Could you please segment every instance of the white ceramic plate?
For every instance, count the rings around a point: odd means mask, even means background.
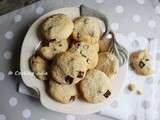
[[[105,101],[106,102],[96,104],[92,104],[82,101],[76,100],[75,102],[68,104],[62,104],[58,102],[55,101],[49,97],[45,90],[45,86],[43,81],[38,80],[32,73],[29,68],[28,61],[29,59],[33,54],[35,50],[40,43],[40,42],[37,36],[37,29],[42,21],[49,16],[50,16],[57,13],[61,13],[65,14],[71,18],[72,19],[74,19],[80,15],[79,8],[71,7],[69,8],[64,8],[52,11],[44,15],[37,20],[29,29],[26,35],[22,46],[21,53],[20,67],[22,73],[31,73],[29,74],[22,74],[22,77],[23,81],[27,86],[32,88],[38,92],[40,96],[40,101],[42,105],[51,110],[63,113],[78,114],[89,114],[97,112],[101,110],[101,108],[105,106],[106,108],[106,105],[111,103],[111,102],[119,93],[123,85],[126,78],[127,72],[127,65],[125,65],[122,67],[120,69],[118,76],[116,80],[113,80],[113,89],[111,97]]]

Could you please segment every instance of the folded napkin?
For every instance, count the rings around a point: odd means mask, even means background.
[[[154,106],[155,100],[155,99],[154,95],[156,90],[155,88],[158,77],[156,77],[156,70],[154,75],[146,77],[137,75],[130,67],[128,70],[128,78],[125,84],[125,86],[116,100],[113,101],[110,106],[106,106],[100,113],[104,115],[113,116],[117,118],[117,119],[126,120],[154,120],[153,118],[155,117],[154,113],[156,110]],[[156,59],[157,45],[157,39],[141,37],[137,36],[133,33],[128,36],[124,36],[121,34],[116,36],[118,37],[119,42],[125,45],[127,41],[129,43],[127,47],[129,52],[130,53],[134,51],[139,50],[148,49],[152,57],[152,63],[154,70],[155,68],[156,62],[155,57]],[[128,84],[129,84],[132,83],[136,86],[135,91],[131,92],[127,89]],[[142,95],[137,95],[136,90],[138,90],[142,91]]]
[[[154,113],[155,109],[155,95],[156,91],[155,87],[157,82],[158,76],[155,74],[151,76],[146,77],[142,76],[139,76],[134,73],[132,69],[129,68],[128,73],[128,78],[126,81],[125,86],[122,90],[119,95],[110,105],[104,106],[104,108],[98,113],[99,115],[108,116],[112,118],[118,119],[121,120],[152,120],[153,117],[155,117],[153,113]],[[116,36],[118,42],[125,46],[128,49],[129,53],[138,50],[148,49],[152,57],[152,60],[153,68],[155,68],[156,60],[155,61],[157,49],[157,39],[141,37],[142,36],[136,36],[136,34],[132,33],[127,36],[122,35],[124,34],[117,33]],[[36,94],[34,90],[27,88],[21,81],[18,91],[21,93],[32,96],[38,98],[38,94]],[[135,92],[134,90],[133,92],[128,91],[127,86],[130,82],[131,83],[135,84],[136,88]],[[143,91],[141,96],[137,95],[136,90],[137,90]]]

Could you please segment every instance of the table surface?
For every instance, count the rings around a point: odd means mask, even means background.
[[[0,3],[0,15],[2,15],[14,10],[28,5],[33,3],[37,1],[40,1],[38,0],[1,0]]]
[[[2,16],[0,16],[0,77],[0,120],[22,120],[26,119],[33,120],[76,120],[112,120],[103,116],[100,116],[96,114],[84,116],[80,116],[68,115],[50,111],[44,108],[37,99],[24,95],[17,93],[16,88],[17,90],[17,80],[21,80],[20,76],[7,75],[12,73],[10,71],[19,71],[19,58],[21,45],[24,37],[30,25],[38,18],[42,15],[51,10],[52,10],[64,7],[74,6],[78,6],[81,4],[85,4],[106,14],[109,19],[112,28],[115,32],[119,32],[125,35],[132,34],[142,35],[143,36],[160,38],[160,33],[158,29],[160,30],[160,19],[155,12],[154,5],[151,0],[117,0],[113,1],[101,0],[57,0],[59,1],[53,0],[44,0],[23,8]]]

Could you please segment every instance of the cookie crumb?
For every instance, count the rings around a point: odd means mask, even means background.
[[[142,91],[138,90],[137,91],[137,95],[142,95]]]
[[[129,84],[128,87],[129,92],[130,91],[134,91],[135,89],[135,85],[133,84]]]

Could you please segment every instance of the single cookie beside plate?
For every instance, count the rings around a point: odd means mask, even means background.
[[[152,67],[150,63],[151,59],[151,57],[148,51],[146,50],[139,50],[141,51],[133,52],[130,56],[130,60],[131,66],[136,73],[140,75],[144,75],[145,76],[150,75],[154,72],[153,71]]]

